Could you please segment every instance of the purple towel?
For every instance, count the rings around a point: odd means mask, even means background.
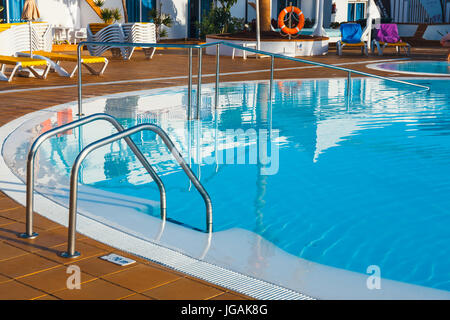
[[[377,30],[376,38],[378,41],[390,43],[394,43],[401,42],[400,38],[398,34],[398,29],[396,24],[381,24],[380,27],[381,28]]]

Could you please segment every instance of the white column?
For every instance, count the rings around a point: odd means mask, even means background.
[[[324,4],[324,0],[317,0],[317,6],[319,10],[317,24],[316,28],[313,31],[313,35],[316,36],[325,36],[327,35],[324,29],[323,28],[323,16]],[[317,16],[317,12],[316,10],[316,14]]]
[[[257,0],[255,1],[256,5],[256,34],[257,46],[257,50],[260,50],[260,19],[259,4],[259,0]]]
[[[7,0],[5,1],[6,9],[6,14],[7,18],[6,19],[7,23],[10,23],[9,7],[9,0]]]
[[[314,24],[312,28],[314,31],[317,28],[318,24],[320,8],[319,0],[316,0],[315,3],[315,20]]]
[[[372,15],[372,6],[376,4],[372,3],[373,0],[368,0],[366,10],[367,20],[366,27],[363,33],[363,35],[365,34],[366,36],[368,49],[372,49],[371,38],[372,23],[372,19],[374,18]]]

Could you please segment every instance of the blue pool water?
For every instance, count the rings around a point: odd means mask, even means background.
[[[269,88],[267,82],[221,84],[219,109],[213,110],[214,92],[205,86],[200,121],[187,122],[185,118],[186,88],[179,88],[105,99],[85,106],[86,110],[104,111],[117,117],[126,126],[147,122],[156,123],[167,131],[197,174],[212,198],[214,214],[214,231],[241,228],[257,233],[283,250],[299,257],[327,265],[363,273],[372,265],[380,266],[382,277],[450,291],[450,231],[450,103],[449,80],[412,80],[432,87],[429,92],[404,85],[387,83],[374,79],[353,79],[351,100],[346,99],[346,79],[276,82],[273,101],[269,101]],[[155,200],[159,199],[157,188],[123,143],[116,143],[96,151],[85,160],[81,176],[83,184],[103,190]],[[163,179],[167,190],[168,217],[196,229],[205,230],[204,205],[202,199],[160,141],[150,132],[133,136]],[[80,131],[74,130],[43,145],[38,182],[52,183],[56,174],[68,180],[71,164],[79,149],[100,135],[115,132],[110,126],[97,123]],[[24,152],[29,144],[29,140],[15,144],[14,152],[6,156],[19,175],[23,175]],[[142,213],[159,217],[159,208],[155,206],[141,209]],[[237,128],[248,134],[245,139],[232,141]],[[236,164],[238,155],[246,155],[245,164]],[[251,161],[255,146],[259,147],[255,161]],[[35,131],[34,136],[38,135],[42,122]]]
[[[444,61],[403,61],[401,62],[397,62],[381,63],[376,65],[376,67],[387,71],[402,73],[419,74],[439,75],[448,76],[450,75],[450,62]]]

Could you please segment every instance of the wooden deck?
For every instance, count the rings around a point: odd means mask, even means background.
[[[77,246],[84,255],[74,260],[61,259],[58,254],[66,248],[67,228],[35,214],[35,229],[41,235],[34,240],[25,240],[17,237],[25,228],[25,209],[0,191],[0,299],[250,299],[243,295],[171,270],[149,261],[125,253],[78,234]],[[187,56],[185,50],[159,50],[152,60],[145,60],[142,52],[136,52],[130,61],[111,60],[103,77],[96,77],[83,72],[84,83],[88,84],[84,89],[84,98],[120,92],[157,88],[187,84]],[[76,79],[63,78],[53,73],[45,80],[16,77],[11,83],[0,82],[0,126],[28,113],[77,99]],[[236,58],[222,57],[221,62],[221,81],[236,81],[268,79],[270,59],[248,59]],[[370,70],[365,67],[365,63],[389,59],[404,58],[404,55],[362,56],[358,50],[348,50],[339,58],[331,49],[329,55],[307,59],[387,76],[406,76]],[[299,68],[308,65],[276,59],[274,69],[283,69],[275,72],[275,79],[346,77],[346,73],[318,67]],[[440,48],[413,48],[411,59],[445,59],[448,50]],[[78,265],[81,270],[81,290],[69,290],[66,285],[68,265]],[[138,263],[125,267],[120,267],[98,258],[112,252],[134,259]],[[203,59],[203,82],[213,82],[215,70],[215,57],[205,55]],[[197,60],[194,56],[194,74]]]

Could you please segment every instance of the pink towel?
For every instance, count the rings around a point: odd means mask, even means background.
[[[392,43],[394,43],[401,42],[400,38],[398,34],[398,29],[396,24],[381,24],[379,29],[377,30],[376,39],[381,42]]]

